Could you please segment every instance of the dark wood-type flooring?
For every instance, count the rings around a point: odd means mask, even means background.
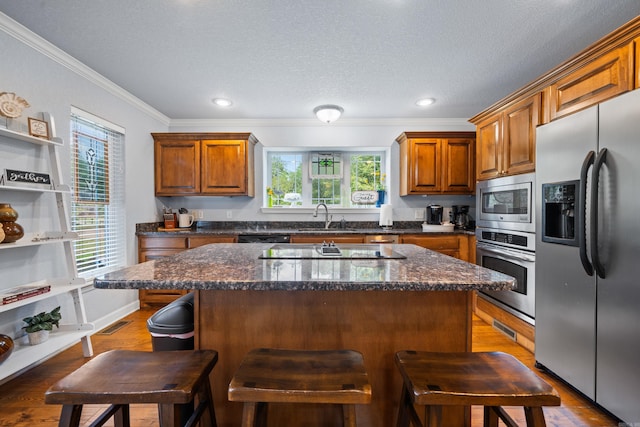
[[[0,387],[0,426],[23,427],[52,427],[57,426],[60,407],[56,405],[44,405],[44,393],[50,385],[87,361],[83,356],[81,346],[77,344]],[[618,421],[605,413],[558,381],[541,373],[542,377],[552,384],[560,393],[562,400],[562,406],[543,408],[548,427],[619,427]],[[151,339],[146,327],[146,321],[157,309],[147,308],[134,313],[123,319],[132,321],[111,335],[96,334],[92,338],[95,355],[111,349],[130,349],[151,351]],[[533,354],[509,339],[474,315],[473,334],[473,351],[503,351],[514,355],[526,365],[535,370]],[[132,426],[158,426],[156,405],[133,405],[131,411]],[[87,405],[83,412],[82,425],[86,425],[95,419],[103,407]],[[472,427],[482,426],[482,409],[475,406],[472,410]],[[521,408],[506,408],[511,416],[524,426],[524,416]],[[227,390],[214,390],[214,393],[222,393],[226,394]],[[106,426],[114,426],[111,420]]]

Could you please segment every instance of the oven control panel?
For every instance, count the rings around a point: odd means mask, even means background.
[[[515,248],[527,251],[535,251],[535,233],[518,232],[486,228],[476,228],[476,238],[478,242],[484,242],[509,247]]]

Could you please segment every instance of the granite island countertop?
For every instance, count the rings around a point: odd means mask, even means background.
[[[510,290],[514,285],[515,279],[504,274],[414,245],[406,244],[388,245],[407,259],[260,259],[262,252],[272,247],[272,243],[239,244],[216,243],[185,251],[168,257],[137,264],[94,279],[95,288],[114,289],[179,289],[202,290],[239,290],[334,291],[437,291]]]

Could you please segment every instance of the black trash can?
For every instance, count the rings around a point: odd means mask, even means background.
[[[147,328],[151,334],[153,351],[194,350],[194,320],[193,307],[194,293],[189,293],[172,302],[159,310],[147,320]]]

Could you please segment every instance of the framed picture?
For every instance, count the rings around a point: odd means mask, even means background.
[[[29,117],[28,122],[29,134],[32,136],[48,139],[51,137],[49,135],[48,122]]]
[[[74,192],[76,200],[79,202],[99,204],[109,204],[109,162],[107,140],[86,135],[78,132],[75,136],[75,146],[77,159],[75,172],[76,176],[76,187]]]

